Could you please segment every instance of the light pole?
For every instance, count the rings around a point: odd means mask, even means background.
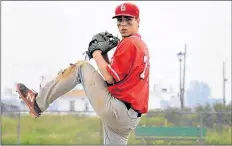
[[[180,99],[181,109],[182,111],[184,108],[184,103],[183,99],[184,101],[183,97],[182,84],[182,73],[181,75],[182,69],[182,58],[184,55],[185,54],[181,52],[180,51],[177,55],[178,58],[180,63],[179,66],[180,79],[179,86],[180,89],[179,94]]]

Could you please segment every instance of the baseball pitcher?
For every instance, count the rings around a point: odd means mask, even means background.
[[[93,108],[99,117],[103,121],[104,133],[104,144],[122,144],[126,145],[131,131],[135,129],[139,122],[142,114],[147,113],[148,109],[149,91],[149,72],[150,68],[149,59],[149,53],[146,45],[138,32],[140,21],[139,12],[139,8],[135,5],[131,3],[124,3],[116,7],[115,14],[112,18],[117,20],[117,27],[122,37],[122,41],[108,32],[101,32],[93,36],[86,53],[89,59],[94,59],[101,74],[87,61],[78,61],[67,68],[63,71],[58,73],[57,77],[46,84],[39,93],[26,87],[23,83],[18,83],[16,87],[20,97],[25,103],[29,109],[31,115],[35,118],[39,117],[49,106],[52,102],[71,90],[78,84],[82,84],[86,94]],[[116,47],[116,49],[110,61],[107,57],[107,52]]]

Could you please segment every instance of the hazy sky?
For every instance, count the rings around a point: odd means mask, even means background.
[[[96,33],[107,30],[115,35],[119,34],[116,25],[116,21],[110,18],[114,15],[114,8],[122,2],[116,1],[109,1],[99,2],[88,1],[84,2],[74,1],[52,1],[48,2],[44,1],[33,1],[29,2],[23,1],[19,2],[15,1],[9,2],[3,0],[1,7],[1,24],[2,54],[1,58],[2,76],[2,89],[6,86],[12,86],[14,82],[23,82],[31,88],[38,89],[39,80],[41,75],[55,76],[59,70],[68,66],[70,62],[74,62],[85,58],[82,54],[87,48],[91,37]],[[169,1],[161,2],[155,1],[147,2],[137,1],[133,2],[139,6],[141,14],[141,18],[140,33],[147,44],[149,48],[151,59],[151,86],[156,83],[171,84],[178,90],[179,78],[179,63],[176,55],[179,51],[183,51],[185,43],[187,44],[187,54],[186,83],[188,88],[188,83],[192,80],[198,80],[206,82],[212,90],[212,98],[220,98],[222,94],[222,62],[225,61],[226,65],[226,74],[228,79],[227,86],[227,99],[231,98],[231,2],[202,2],[198,1],[174,2]],[[109,53],[112,55],[113,51]]]

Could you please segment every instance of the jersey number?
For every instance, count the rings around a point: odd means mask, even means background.
[[[149,62],[148,56],[146,54],[144,57],[143,63],[145,63],[145,67],[143,71],[140,75],[140,78],[143,79],[145,78],[145,72],[147,68],[147,66]]]

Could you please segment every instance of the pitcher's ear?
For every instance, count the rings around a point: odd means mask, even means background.
[[[137,16],[136,20],[139,24],[140,22],[140,18],[138,17]]]
[[[138,24],[138,28],[140,25],[140,18],[138,17],[137,16],[136,20]]]

